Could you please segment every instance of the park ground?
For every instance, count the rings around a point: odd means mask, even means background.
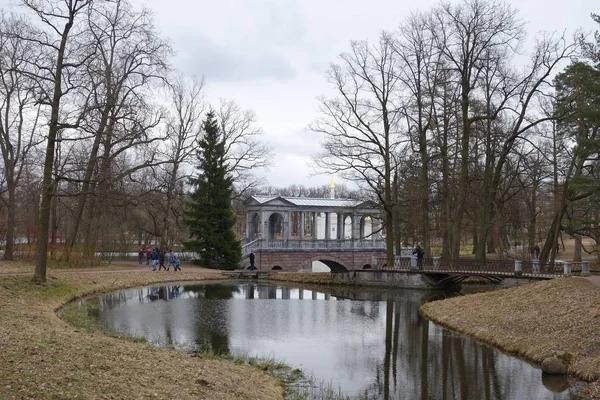
[[[219,273],[196,268],[185,268],[182,273],[151,272],[146,268],[107,266],[101,268],[48,270],[48,283],[42,287],[31,283],[33,266],[17,262],[0,262],[0,374],[0,399],[162,399],[283,399],[283,387],[281,382],[257,368],[233,364],[227,361],[198,357],[106,335],[75,328],[57,317],[56,310],[69,301],[83,295],[113,291],[121,288],[146,285],[154,282],[169,281],[223,279]]]
[[[187,267],[182,273],[154,272],[130,264],[81,269],[58,269],[48,271],[48,284],[42,288],[30,282],[33,271],[31,264],[0,262],[0,347],[0,399],[128,398],[283,399],[283,389],[281,382],[256,368],[234,365],[226,361],[202,358],[75,328],[56,317],[56,310],[72,299],[85,295],[106,292],[163,281],[223,279],[220,273],[199,268]],[[537,363],[549,356],[558,356],[568,361],[570,375],[587,381],[582,390],[591,400],[600,398],[600,275],[589,278],[563,278],[512,288],[449,299],[425,304],[422,308],[423,314],[437,323],[507,352]],[[335,284],[328,274],[282,273],[273,276],[274,280],[318,284]]]

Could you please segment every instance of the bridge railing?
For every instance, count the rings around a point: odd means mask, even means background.
[[[246,257],[248,255],[252,252],[256,250],[260,245],[260,241],[261,240],[257,239],[246,243],[241,246],[242,258]]]
[[[342,240],[338,239],[324,240],[304,240],[298,239],[280,240],[258,239],[247,244],[243,250],[243,254],[249,253],[248,248],[252,251],[263,249],[268,250],[338,250],[367,249],[385,249],[385,240],[361,239],[354,239]],[[252,247],[248,246],[252,243]]]
[[[514,273],[515,269],[515,265],[514,260],[487,260],[483,262],[472,259],[465,259],[443,260],[439,259],[436,266],[433,262],[429,265],[429,269],[433,271],[456,272],[471,272],[504,273]]]
[[[589,274],[589,267],[587,262],[578,263],[577,265],[572,266],[570,262],[560,261],[541,263],[536,260],[523,261],[508,259],[479,261],[472,259],[465,259],[444,260],[437,257],[423,259],[420,266],[419,261],[416,256],[409,256],[401,255],[395,257],[393,266],[388,267],[386,258],[377,258],[377,267],[389,270],[417,271],[432,272],[450,272],[475,274],[479,273],[486,274],[527,275],[525,276],[548,275],[558,276],[563,275],[570,275],[573,273],[579,273],[583,275]]]

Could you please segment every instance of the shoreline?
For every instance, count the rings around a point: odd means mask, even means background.
[[[83,398],[90,399],[111,396],[135,399],[149,398],[164,399],[176,398],[185,399],[283,399],[283,386],[280,380],[257,368],[233,364],[226,361],[203,358],[95,332],[90,333],[72,326],[58,317],[56,313],[61,307],[78,298],[133,287],[172,281],[192,281],[223,280],[220,272],[197,269],[169,274],[138,270],[112,270],[88,272],[84,269],[74,269],[68,272],[48,270],[48,283],[44,286],[33,285],[28,265],[22,264],[7,274],[0,274],[0,321],[0,398]],[[11,264],[4,261],[2,267]]]
[[[98,333],[83,332],[59,318],[56,313],[60,308],[76,299],[122,289],[165,282],[227,279],[220,272],[196,268],[180,273],[153,273],[142,269],[104,270],[81,269],[48,271],[48,283],[44,288],[31,284],[29,270],[16,271],[0,274],[0,296],[8,300],[0,305],[0,346],[4,350],[0,355],[0,397],[28,398],[71,397],[97,398],[102,396],[89,391],[88,386],[104,387],[101,393],[129,393],[131,398],[171,398],[178,388],[177,398],[233,399],[240,398],[283,399],[284,387],[279,380],[256,368],[232,365],[226,361],[203,359]],[[588,382],[582,384],[582,393],[593,399],[600,399],[600,333],[597,328],[600,324],[600,287],[585,279],[577,278],[562,278],[518,287],[468,295],[430,302],[421,307],[422,315],[444,328],[466,335],[506,353],[539,365],[546,356],[569,356],[569,375]],[[273,275],[267,282],[284,282],[346,287],[356,286],[334,281],[328,273],[286,273]],[[174,382],[155,378],[156,370],[146,365],[144,359],[160,359],[162,369],[176,375],[183,365],[186,372]],[[100,351],[105,356],[98,362],[86,365],[84,359],[89,356],[88,351]],[[132,380],[125,371],[132,368],[136,371]]]
[[[449,330],[462,334],[505,353],[522,359],[539,367],[545,357],[558,356],[570,359],[568,374],[581,382],[581,392],[592,399],[600,399],[600,275],[589,278],[560,278],[513,287],[474,293],[426,303],[421,306],[421,312],[424,317]],[[270,281],[323,284],[330,286],[358,286],[339,282],[324,275],[310,276],[299,273],[276,274]]]
[[[552,280],[516,287],[435,301],[421,305],[422,316],[447,329],[468,336],[503,352],[521,358],[538,366],[548,357],[557,357],[567,363],[568,375],[586,382],[583,393],[595,399],[600,397],[600,312],[600,287],[583,278],[560,278]]]

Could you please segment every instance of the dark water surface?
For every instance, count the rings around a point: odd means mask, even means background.
[[[126,290],[86,300],[98,306],[97,317],[119,331],[145,337],[155,345],[170,345],[182,351],[211,350],[215,352],[274,358],[341,388],[346,395],[372,399],[470,399],[524,400],[531,399],[550,399],[561,400],[578,398],[563,378],[553,379],[542,375],[540,370],[519,359],[505,355],[464,336],[452,333],[422,318],[419,313],[420,304],[436,299],[430,292],[415,291],[339,288],[325,288],[318,291],[278,286],[266,283],[226,282],[222,283],[186,283],[155,286]]]

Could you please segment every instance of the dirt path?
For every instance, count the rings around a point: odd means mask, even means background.
[[[588,277],[586,279],[598,286],[600,286],[600,275],[596,275]]]
[[[140,265],[137,261],[120,261],[113,264],[102,264],[101,266],[82,269],[78,268],[54,269],[48,269],[46,274],[62,274],[75,272],[78,274],[94,274],[110,272],[115,274],[128,273],[133,273],[150,272],[153,267],[144,264]],[[34,274],[33,266],[16,266],[9,264],[4,264],[6,268],[0,263],[0,276],[16,276]],[[182,270],[193,272],[216,272],[218,271],[191,265],[182,264]],[[173,273],[176,271],[155,271],[158,273]]]

